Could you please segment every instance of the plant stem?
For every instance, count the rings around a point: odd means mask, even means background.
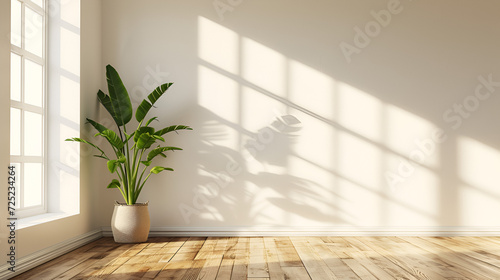
[[[125,143],[126,147],[126,159],[125,164],[126,172],[128,180],[127,189],[127,197],[126,201],[128,205],[132,205],[131,192],[132,194],[133,189],[131,189],[135,186],[131,186],[132,182],[130,166],[130,153],[128,141]],[[126,134],[126,126],[123,126],[124,131]]]

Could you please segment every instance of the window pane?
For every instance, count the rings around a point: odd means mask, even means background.
[[[21,47],[21,30],[22,26],[21,21],[21,4],[20,2],[16,0],[12,0],[11,3],[11,43],[16,46]]]
[[[32,0],[32,2],[42,8],[43,8],[43,0]]]
[[[15,180],[14,180],[15,194],[14,192],[15,200],[15,208],[19,208],[20,206],[19,200],[20,196],[20,188],[19,188],[21,181],[21,177],[20,175],[22,174],[21,169],[21,164],[19,163],[11,163],[10,166],[14,166],[14,170],[12,170],[16,173],[14,174]],[[10,188],[13,185],[9,185]],[[12,194],[8,194],[11,195],[12,197]]]
[[[24,188],[23,197],[24,207],[28,207],[32,206],[41,205],[42,199],[42,163],[24,163],[24,177],[23,175],[24,182]]]
[[[17,101],[21,101],[20,97],[21,95],[21,58],[20,56],[13,53],[11,53],[11,83],[10,87],[11,93],[11,99]]]
[[[24,113],[24,155],[29,156],[42,156],[42,116],[43,115],[26,111]]]
[[[25,103],[37,106],[42,107],[43,87],[43,75],[42,66],[29,60],[25,59],[25,64],[24,97],[25,97],[24,101]]]
[[[10,125],[10,154],[13,155],[20,155],[21,151],[21,112],[20,110],[15,108],[11,108]]]
[[[43,23],[42,16],[37,13],[29,8],[25,6],[25,32],[24,36],[25,40],[25,49],[30,52],[42,58],[43,48]]]

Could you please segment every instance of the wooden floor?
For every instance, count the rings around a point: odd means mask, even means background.
[[[500,279],[500,237],[443,237],[439,238],[415,237],[250,237],[168,238],[150,238],[148,243],[138,244],[115,244],[111,238],[103,238],[20,275],[12,279],[119,279],[123,280],[136,279],[253,279],[382,279]]]

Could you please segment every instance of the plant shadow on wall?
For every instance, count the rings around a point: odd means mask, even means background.
[[[296,57],[282,51],[277,43],[268,45],[244,33],[199,16],[198,21],[198,114],[192,121],[198,129],[199,148],[197,178],[192,180],[196,185],[193,191],[181,198],[179,209],[185,224],[209,225],[274,226],[300,225],[309,226],[428,226],[460,224],[459,202],[486,198],[491,209],[499,194],[489,186],[490,182],[480,183],[475,175],[491,176],[492,172],[475,169],[476,175],[469,171],[466,154],[483,150],[481,156],[494,162],[499,152],[480,142],[446,129],[441,120],[420,112],[420,99],[408,105],[389,92],[404,92],[390,83],[383,87],[371,81],[346,83],[336,79],[334,73],[323,73],[299,53]],[[387,172],[392,172],[403,179],[397,187],[390,186],[387,177]],[[448,137],[446,145],[435,139],[434,134],[442,128]],[[291,127],[291,131],[281,131],[273,125],[276,120]],[[398,169],[402,162],[415,170],[401,175]],[[266,132],[270,128],[274,133],[273,140],[267,143]],[[284,121],[285,116],[291,116],[301,123]],[[465,198],[464,193],[473,193],[474,199]],[[455,166],[446,163],[453,161],[460,162]]]
[[[291,151],[291,147],[297,134],[301,128],[299,120],[291,115],[278,116],[270,120],[269,125],[261,128],[254,132],[245,129],[223,118],[204,108],[200,108],[202,122],[195,126],[201,127],[200,136],[203,139],[198,164],[198,179],[199,186],[195,189],[192,203],[179,205],[186,224],[202,216],[214,223],[235,220],[243,223],[261,220],[260,226],[276,226],[276,216],[271,215],[284,211],[291,216],[295,215],[303,218],[327,222],[340,222],[339,218],[329,213],[322,212],[308,203],[313,200],[316,205],[330,205],[329,198],[336,195],[327,190],[323,195],[310,192],[311,186],[322,187],[313,181],[286,173],[287,158]],[[241,139],[242,146],[236,149],[220,143],[231,138],[232,131],[236,131]],[[286,226],[293,221],[288,217],[279,215],[278,219],[279,225]]]

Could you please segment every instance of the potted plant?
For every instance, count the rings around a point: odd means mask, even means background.
[[[138,125],[134,132],[127,129],[127,124],[131,121],[133,113],[132,106],[128,93],[118,73],[111,65],[106,65],[106,73],[109,95],[99,90],[97,94],[98,100],[109,113],[117,125],[117,132],[93,120],[87,118],[87,121],[99,132],[93,137],[102,137],[107,140],[113,152],[111,157],[102,148],[86,140],[79,138],[71,138],[65,140],[83,143],[96,149],[100,154],[94,156],[106,160],[108,170],[118,176],[108,184],[107,189],[118,189],[124,198],[125,203],[116,202],[112,219],[112,229],[115,242],[122,243],[132,243],[145,242],[148,238],[150,223],[148,208],[148,203],[137,203],[138,198],[144,186],[151,174],[157,174],[166,170],[173,172],[172,168],[160,166],[151,166],[152,162],[157,156],[166,157],[165,152],[170,151],[183,150],[179,147],[165,146],[160,142],[165,142],[163,135],[170,132],[180,130],[192,130],[189,126],[181,125],[172,125],[156,131],[150,124],[158,117],[153,117],[146,120],[146,116],[155,103],[173,83],[168,83],[160,85],[140,103],[136,110],[135,115]]]

